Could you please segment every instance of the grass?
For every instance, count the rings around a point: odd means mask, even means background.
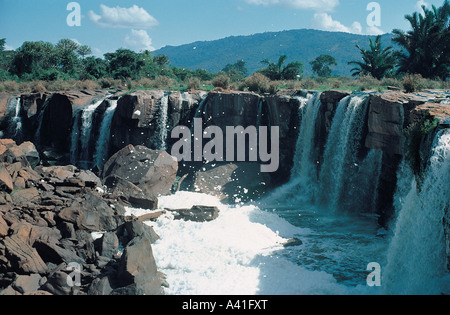
[[[26,82],[0,81],[0,92],[17,93],[29,93],[92,89],[108,89],[114,91],[125,91],[129,93],[138,90],[158,89],[175,91],[198,90],[210,91],[215,89],[220,90],[232,90],[253,91],[257,93],[274,93],[278,90],[317,90],[322,91],[334,89],[338,90],[359,91],[373,90],[382,92],[393,86],[407,92],[417,92],[427,89],[433,89],[450,90],[450,82],[430,80],[417,75],[409,75],[402,79],[386,78],[382,80],[378,80],[370,76],[363,76],[358,78],[342,77],[326,78],[306,77],[301,80],[289,81],[271,81],[258,73],[241,81],[233,81],[222,76],[209,81],[202,81],[197,78],[191,78],[182,82],[169,77],[161,76],[154,79],[145,78],[138,80],[121,80],[109,78],[104,78],[97,80],[89,80],[79,81],[75,80],[37,81]]]

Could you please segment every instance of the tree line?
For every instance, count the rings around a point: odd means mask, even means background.
[[[75,79],[80,80],[96,80],[107,77],[118,79],[138,80],[144,78],[153,79],[163,75],[184,82],[192,77],[205,81],[211,80],[216,76],[225,74],[233,81],[240,81],[249,76],[244,61],[240,60],[233,64],[228,64],[218,73],[214,74],[202,69],[192,70],[181,67],[171,66],[169,58],[164,55],[153,56],[150,51],[136,52],[121,48],[112,53],[104,53],[104,58],[94,57],[91,48],[85,45],[81,45],[69,39],[62,39],[55,45],[45,41],[24,42],[21,47],[14,51],[5,50],[6,39],[0,39],[0,81],[12,80],[19,81],[27,81],[40,80],[49,81]],[[356,48],[360,50],[362,60],[354,60],[347,63],[355,67],[351,70],[354,76],[370,75],[377,79],[407,74],[419,74],[425,78],[447,80],[450,76],[450,7],[449,0],[445,0],[442,6],[438,8],[434,6],[430,9],[423,6],[423,13],[416,12],[405,16],[412,28],[406,32],[397,29],[393,30],[393,41],[402,49],[397,51],[391,46],[383,47],[380,36],[369,40],[369,49],[364,49],[357,45]],[[296,80],[302,77],[304,64],[298,60],[285,64],[288,57],[282,54],[276,62],[266,59],[261,61],[263,68],[257,71],[271,80]],[[335,58],[329,55],[321,55],[309,63],[314,73],[317,77],[331,77],[333,69],[337,64]]]

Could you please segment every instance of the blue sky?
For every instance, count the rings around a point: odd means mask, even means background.
[[[119,48],[127,48],[137,51],[145,49],[153,50],[168,45],[179,45],[198,41],[218,39],[234,35],[246,35],[270,31],[308,28],[364,34],[374,34],[390,32],[395,28],[408,29],[404,16],[417,10],[421,4],[441,6],[444,0],[380,0],[376,1],[366,0],[166,0],[162,1],[124,0],[0,0],[0,38],[6,38],[7,48],[16,49],[25,41],[33,41],[42,40],[54,43],[63,38],[69,38],[92,47],[95,55],[100,56],[107,52],[112,52]],[[81,15],[81,26],[68,26],[67,16],[73,11],[66,10],[70,2],[78,2]],[[372,2],[379,5],[380,23],[376,25],[368,25],[367,18],[372,11],[367,11],[367,5]]]

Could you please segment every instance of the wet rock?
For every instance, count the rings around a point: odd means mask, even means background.
[[[194,206],[190,209],[185,209],[169,210],[174,213],[174,218],[178,220],[192,221],[197,222],[206,222],[214,220],[219,217],[219,210],[217,207],[199,206]]]

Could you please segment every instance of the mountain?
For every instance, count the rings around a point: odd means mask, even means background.
[[[338,32],[330,32],[306,29],[275,32],[269,32],[245,36],[234,36],[212,41],[200,41],[178,46],[166,46],[153,52],[154,55],[163,54],[168,56],[173,66],[185,67],[192,70],[199,69],[204,69],[210,72],[216,72],[221,70],[228,64],[233,64],[240,60],[244,60],[250,74],[262,68],[261,60],[266,59],[276,62],[281,54],[286,54],[288,58],[287,62],[300,60],[304,65],[304,74],[308,75],[312,73],[309,62],[322,54],[333,55],[339,64],[334,68],[333,75],[351,75],[351,66],[347,65],[348,61],[361,59],[359,50],[354,46],[358,44],[366,49],[369,45],[369,36]],[[385,34],[382,41],[384,46],[392,45],[392,34]]]

